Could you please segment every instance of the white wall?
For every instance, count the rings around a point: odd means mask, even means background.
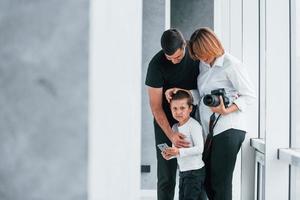
[[[89,106],[89,182],[89,200],[128,199],[132,200],[139,199],[140,183],[140,152],[141,108],[141,55],[142,33],[142,0],[121,1],[115,0],[91,0],[90,33],[90,41]]]

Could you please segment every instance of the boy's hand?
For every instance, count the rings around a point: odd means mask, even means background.
[[[161,152],[162,155],[164,159],[168,160],[173,156],[165,153],[166,152]]]
[[[169,156],[175,156],[179,155],[179,149],[176,147],[168,147],[170,148],[166,148],[164,152],[167,156],[171,155]]]
[[[175,147],[170,147],[172,148],[167,148],[165,151],[161,152],[162,155],[164,159],[169,160],[173,157],[177,155],[179,155],[179,150],[179,149]],[[170,152],[172,153],[167,153]],[[178,153],[176,153],[177,151]]]

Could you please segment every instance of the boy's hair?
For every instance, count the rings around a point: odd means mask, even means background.
[[[164,32],[161,37],[161,45],[163,52],[167,55],[173,55],[179,48],[183,48],[186,43],[184,38],[181,32],[178,30],[174,28],[170,29],[165,31]]]
[[[192,106],[193,100],[192,96],[187,92],[183,90],[179,90],[174,94],[173,93],[172,98],[170,102],[170,103],[174,100],[178,100],[187,99],[187,102],[188,106]]]

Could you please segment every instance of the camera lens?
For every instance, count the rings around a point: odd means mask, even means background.
[[[204,104],[210,107],[215,107],[219,105],[220,103],[219,97],[217,95],[213,95],[207,94],[209,95],[205,95],[203,99]]]

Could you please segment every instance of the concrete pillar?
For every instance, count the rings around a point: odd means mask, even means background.
[[[18,199],[27,200],[39,199],[48,200],[82,200],[87,199],[87,166],[88,96],[88,66],[89,0],[59,1],[36,1],[32,0],[24,1],[11,0],[0,2],[0,27],[1,31],[0,44],[1,75],[0,116],[0,156],[1,160],[0,169],[0,200]]]

